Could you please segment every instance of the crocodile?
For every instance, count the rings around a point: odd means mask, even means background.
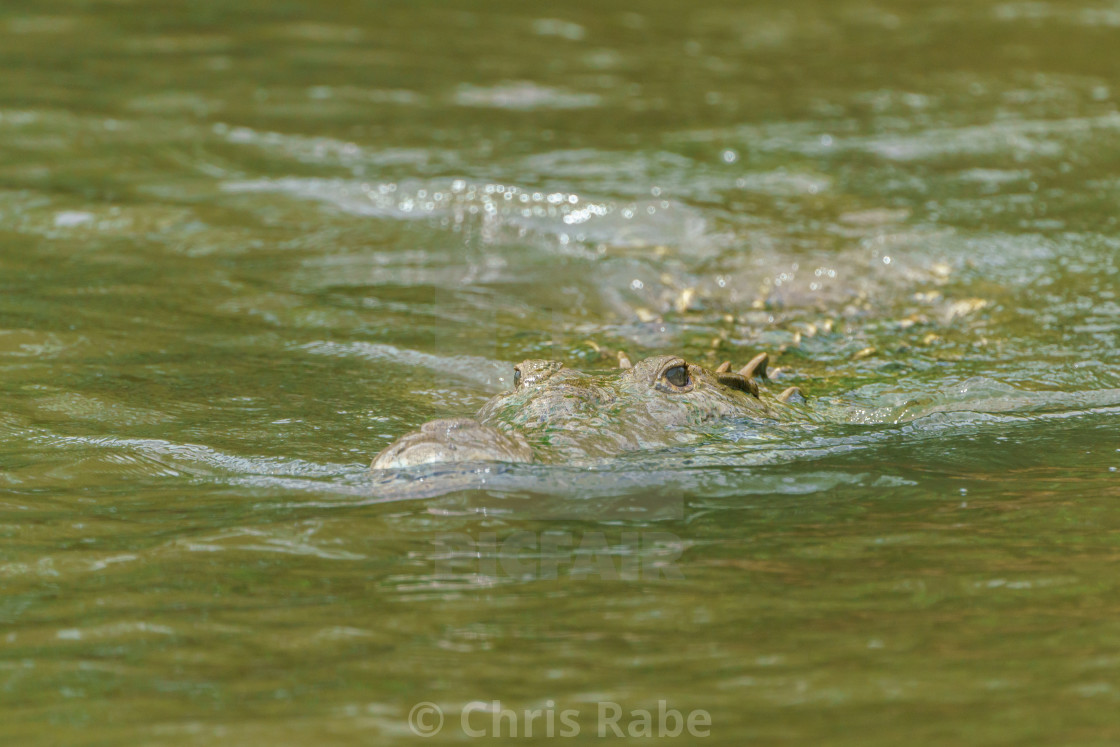
[[[651,356],[632,365],[625,355],[619,354],[620,368],[612,373],[587,373],[567,368],[555,360],[526,360],[514,367],[514,389],[492,397],[474,417],[434,420],[397,439],[373,459],[371,469],[399,469],[428,464],[498,462],[569,463],[606,458],[637,450],[664,448],[695,442],[703,437],[705,426],[731,419],[775,419],[778,406],[804,398],[795,386],[774,397],[758,385],[767,379],[768,354],[761,353],[736,372],[728,361],[710,370],[676,355]]]

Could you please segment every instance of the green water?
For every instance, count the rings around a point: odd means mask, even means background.
[[[679,735],[681,745],[1113,744],[1120,742],[1120,282],[1120,7],[1114,2],[642,2],[185,2],[40,0],[0,6],[0,736],[4,744],[299,745],[472,742],[459,717],[472,701],[498,702],[518,720],[518,742],[598,742],[600,702],[631,711],[707,713],[709,736]],[[549,355],[581,368],[605,368],[594,347],[742,362],[761,349],[810,397],[807,420],[772,433],[733,423],[712,442],[666,454],[638,454],[587,469],[533,466],[409,483],[367,475],[369,459],[396,437],[431,418],[470,414],[508,383],[513,361]],[[426,741],[409,731],[409,711],[424,701],[443,709],[444,729]],[[552,739],[542,717],[525,738],[526,710],[555,715]],[[489,714],[467,711],[469,728],[494,736]],[[560,737],[563,710],[574,711],[579,736]]]

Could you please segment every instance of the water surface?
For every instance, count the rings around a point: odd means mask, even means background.
[[[0,556],[0,731],[11,744],[382,744],[418,742],[407,721],[414,704],[430,700],[448,717],[434,744],[465,741],[457,716],[470,701],[498,702],[512,711],[575,709],[584,741],[596,741],[596,704],[710,713],[710,744],[1116,744],[1120,621],[1115,568],[1120,551],[1120,310],[1118,270],[1120,7],[1111,2],[982,2],[602,3],[230,3],[49,0],[0,8]],[[470,414],[509,383],[514,361],[549,355],[581,368],[608,369],[602,348],[642,355],[677,351],[707,365],[771,351],[783,386],[798,385],[811,397],[805,421],[767,431],[736,423],[700,446],[579,468],[527,466],[407,484],[368,475],[368,460],[396,437],[431,418]]]

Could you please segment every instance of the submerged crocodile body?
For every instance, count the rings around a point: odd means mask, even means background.
[[[436,420],[394,441],[373,460],[372,469],[402,468],[439,463],[520,462],[560,463],[608,457],[643,449],[662,448],[693,442],[702,437],[704,425],[732,419],[774,419],[776,407],[801,394],[793,387],[776,397],[764,396],[756,380],[766,379],[767,355],[761,354],[735,373],[727,362],[712,371],[673,355],[650,357],[632,366],[620,355],[622,370],[608,374],[590,374],[568,369],[555,360],[527,360],[515,367],[514,390],[494,396],[474,417]]]

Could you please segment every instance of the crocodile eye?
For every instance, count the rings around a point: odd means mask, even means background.
[[[679,388],[683,388],[688,386],[690,382],[690,378],[686,365],[678,365],[666,370],[663,375],[666,381],[672,385]]]
[[[520,387],[521,380],[522,376],[521,371],[519,367],[515,366],[514,369],[514,385],[515,389]]]

